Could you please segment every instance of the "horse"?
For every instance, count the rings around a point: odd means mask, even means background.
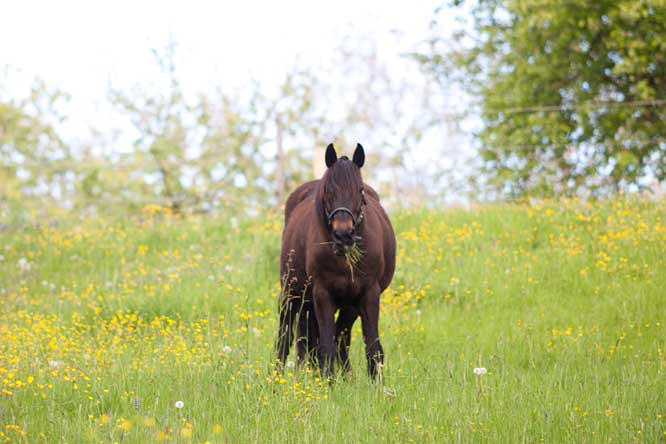
[[[336,359],[344,371],[351,371],[348,355],[353,324],[360,315],[365,344],[368,373],[375,380],[383,367],[384,355],[378,329],[380,296],[391,282],[395,268],[396,241],[392,225],[380,202],[377,192],[362,180],[361,169],[365,162],[364,148],[358,143],[351,160],[345,156],[338,158],[333,143],[326,147],[325,161],[327,168],[322,178],[302,184],[288,198],[285,205],[285,225],[282,236],[280,263],[282,286],[279,314],[279,328],[276,343],[277,361],[284,365],[294,338],[294,322],[298,320],[298,337],[296,341],[299,363],[315,358],[324,377],[331,379]]]

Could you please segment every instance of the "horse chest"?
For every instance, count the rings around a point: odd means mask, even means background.
[[[327,290],[338,306],[355,305],[363,295],[364,288],[368,286],[368,280],[372,274],[367,271],[363,266],[356,265],[352,270],[344,258],[331,254],[320,254],[316,259],[310,263],[310,275],[313,276],[315,285],[321,286]],[[363,260],[370,262],[371,257],[367,256]]]
[[[345,277],[343,278],[339,278],[328,282],[328,289],[337,306],[352,305],[358,300],[361,295],[361,287],[358,282],[354,282]]]

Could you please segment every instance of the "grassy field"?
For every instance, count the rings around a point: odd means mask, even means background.
[[[330,386],[309,369],[289,368],[283,376],[272,372],[278,288],[278,256],[282,220],[274,214],[233,224],[224,217],[175,218],[148,207],[141,216],[120,220],[42,220],[40,226],[9,223],[0,234],[0,442],[33,443],[344,443],[407,442],[572,443],[666,443],[666,203],[616,201],[599,204],[567,202],[480,207],[472,210],[416,211],[392,215],[400,249],[394,284],[383,295],[380,329],[387,360],[382,384],[373,384],[366,377],[362,338],[358,322],[352,340],[353,377]],[[474,374],[482,366],[488,373]]]

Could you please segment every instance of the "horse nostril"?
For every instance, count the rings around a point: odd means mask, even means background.
[[[351,240],[353,237],[355,232],[353,228],[352,229],[348,229],[336,230],[333,231],[333,236],[336,241],[342,241]]]

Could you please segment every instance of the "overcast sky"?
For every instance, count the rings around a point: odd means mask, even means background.
[[[69,112],[71,120],[81,123],[99,117],[110,84],[119,89],[149,82],[155,76],[156,66],[150,54],[151,48],[163,49],[171,39],[177,43],[177,65],[179,75],[187,91],[200,91],[220,85],[231,87],[243,86],[252,77],[268,84],[279,81],[286,70],[293,66],[297,57],[313,61],[322,60],[339,44],[343,35],[371,35],[380,45],[393,44],[392,33],[401,32],[406,47],[426,38],[429,22],[439,1],[421,0],[407,2],[372,0],[361,1],[339,0],[334,2],[314,1],[184,1],[48,1],[23,0],[5,3],[0,20],[0,64],[10,67],[12,94],[25,96],[30,79],[40,76],[50,86],[59,88],[73,95]]]

